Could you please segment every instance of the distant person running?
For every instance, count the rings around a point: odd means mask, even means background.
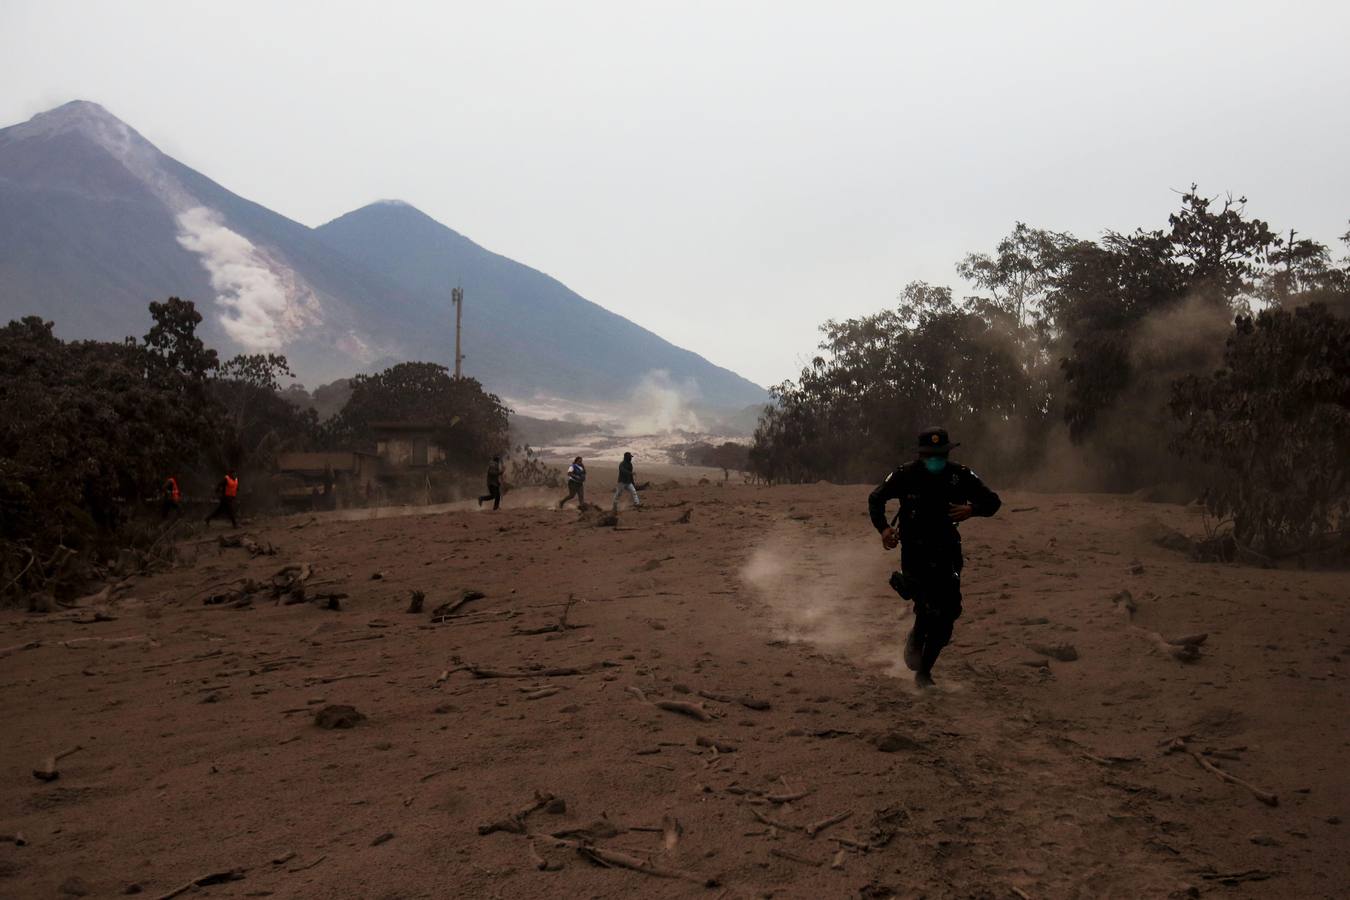
[[[566,503],[575,497],[577,499],[579,508],[583,510],[587,507],[584,494],[584,485],[586,477],[586,471],[581,456],[577,456],[569,467],[567,473],[568,495],[559,501],[558,506],[560,510]]]
[[[916,672],[915,683],[924,688],[933,686],[932,669],[940,653],[952,637],[954,623],[962,613],[960,576],[963,564],[958,524],[972,516],[993,516],[1002,502],[968,467],[947,460],[950,450],[960,444],[950,443],[946,430],[933,426],[918,435],[918,458],[896,469],[869,496],[868,509],[871,522],[881,536],[883,547],[888,550],[901,546],[901,570],[891,575],[891,585],[903,599],[914,600],[914,625],[906,640],[903,657],[908,668]],[[901,501],[894,527],[886,521],[886,502],[893,499]]]
[[[171,514],[176,517],[181,514],[181,494],[178,482],[175,476],[169,476],[164,483],[161,490],[161,518],[166,520]]]
[[[219,501],[217,507],[207,516],[205,521],[209,525],[212,520],[218,516],[226,516],[230,519],[232,527],[238,528],[237,513],[237,498],[239,483],[234,470],[230,469],[218,484],[216,490]]]
[[[478,498],[478,504],[480,508],[485,501],[492,500],[494,510],[499,509],[501,500],[501,487],[502,465],[500,456],[494,456],[487,470],[487,494]]]
[[[626,492],[630,493],[634,508],[641,508],[640,498],[634,482],[634,471],[631,452],[625,452],[618,471],[618,481],[613,500],[613,511],[617,513],[621,496]]]

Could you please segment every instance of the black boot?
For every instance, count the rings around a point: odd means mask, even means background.
[[[921,688],[930,688],[935,686],[935,682],[932,676],[932,670],[941,651],[941,646],[933,647],[931,642],[925,645],[920,663],[915,676],[915,684]]]

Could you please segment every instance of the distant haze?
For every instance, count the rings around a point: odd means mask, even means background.
[[[101,102],[166,152],[234,191],[312,227],[376,198],[401,197],[487,247],[540,268],[595,302],[764,385],[789,377],[810,355],[818,322],[887,307],[908,279],[955,282],[953,265],[964,252],[989,248],[1018,220],[1092,237],[1105,228],[1161,227],[1185,186],[1247,195],[1251,213],[1329,244],[1345,231],[1350,209],[1350,65],[1345,61],[1350,5],[1339,3],[978,4],[602,3],[560,4],[133,3],[83,4],[0,1],[0,125],[17,122],[77,97]],[[201,222],[201,253],[225,253],[209,222]]]

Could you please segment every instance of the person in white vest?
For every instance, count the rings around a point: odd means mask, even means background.
[[[586,470],[581,456],[577,456],[567,470],[567,477],[568,495],[559,501],[558,506],[561,510],[567,502],[575,497],[577,499],[579,508],[584,510],[587,506],[584,495],[584,485],[586,477]]]

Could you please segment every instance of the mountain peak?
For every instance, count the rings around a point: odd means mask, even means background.
[[[70,132],[78,133],[120,157],[125,157],[132,152],[153,151],[153,146],[141,135],[98,103],[85,100],[74,100],[31,117],[28,121],[3,130],[3,136],[10,139],[49,138]]]

